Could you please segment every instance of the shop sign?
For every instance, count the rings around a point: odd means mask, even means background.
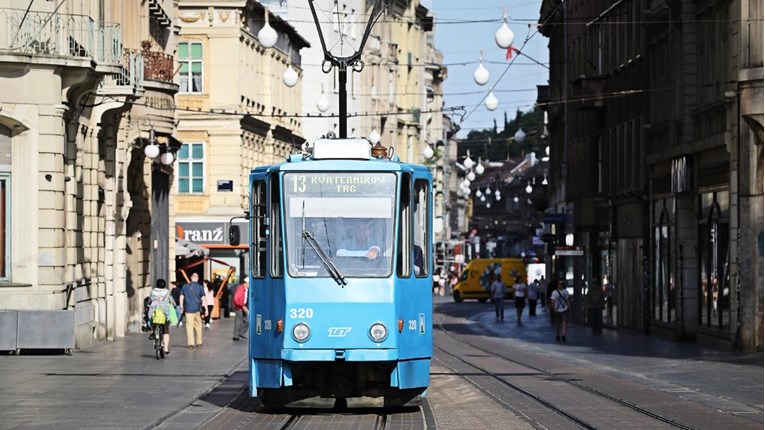
[[[555,251],[555,255],[562,256],[584,256],[584,248],[581,246],[556,246]]]
[[[176,222],[176,237],[200,245],[224,245],[228,244],[228,235],[229,223],[225,222]],[[242,238],[246,238],[249,233],[248,223],[244,222],[235,222],[234,224],[239,226]]]

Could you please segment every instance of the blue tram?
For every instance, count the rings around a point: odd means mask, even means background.
[[[432,347],[432,177],[427,167],[402,163],[378,144],[374,149],[365,139],[318,139],[301,154],[292,154],[285,163],[255,168],[250,173],[250,264],[249,377],[250,395],[259,397],[266,406],[301,404],[312,399],[334,400],[337,406],[361,399],[383,407],[416,403],[428,387]]]

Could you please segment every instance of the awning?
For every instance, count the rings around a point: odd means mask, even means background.
[[[210,250],[192,242],[177,238],[175,238],[175,255],[188,258],[195,257],[200,257],[209,255]]]

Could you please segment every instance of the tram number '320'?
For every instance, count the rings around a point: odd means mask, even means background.
[[[408,329],[411,330],[417,330],[417,320],[408,320]]]
[[[295,319],[309,319],[313,318],[313,308],[290,308],[289,312],[290,318]]]

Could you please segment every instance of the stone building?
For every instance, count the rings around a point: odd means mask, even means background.
[[[563,60],[551,63],[549,88],[541,88],[539,102],[548,110],[551,142],[551,203],[560,235],[573,234],[574,244],[585,248],[585,256],[559,258],[558,271],[569,276],[577,293],[606,276],[611,283],[610,321],[618,327],[730,346],[750,351],[763,348],[763,254],[762,147],[763,121],[762,2],[743,0],[705,3],[691,0],[601,2],[544,0],[541,10],[540,31],[550,39],[550,57]]]
[[[178,153],[178,174],[173,186],[175,238],[207,248],[210,256],[235,268],[238,277],[246,272],[247,242],[233,248],[227,244],[227,226],[232,217],[241,216],[248,207],[248,177],[250,169],[256,166],[281,162],[303,143],[300,120],[302,79],[293,87],[286,86],[282,78],[289,67],[302,75],[300,50],[310,45],[291,25],[273,13],[269,13],[269,24],[277,33],[276,45],[266,50],[256,36],[265,24],[265,7],[258,2],[249,0],[226,1],[180,0],[179,5],[180,30],[178,38],[179,90],[177,97],[178,137],[183,143]],[[226,271],[228,266],[212,261],[201,274],[204,279]],[[244,237],[247,233],[247,223],[240,219]]]
[[[175,14],[172,0],[129,2],[109,0],[98,2],[30,2],[28,10],[12,8],[19,2],[0,1],[0,21],[7,30],[0,38],[0,161],[0,186],[2,190],[0,293],[4,311],[0,313],[0,349],[79,347],[97,340],[121,336],[140,325],[142,301],[154,279],[167,273],[166,265],[168,222],[166,193],[160,190],[173,174],[173,96],[178,87],[172,82]],[[156,152],[168,155],[151,159],[145,156],[145,146],[150,143]]]
[[[440,53],[432,43],[433,19],[431,11],[418,0],[396,0],[391,2],[381,18],[373,28],[363,58],[366,67],[361,74],[363,87],[369,95],[361,105],[365,115],[362,119],[361,130],[377,131],[381,137],[380,141],[385,147],[393,146],[401,161],[422,164],[424,160],[423,151],[426,145],[442,139],[443,129],[438,120],[440,114],[426,114],[429,110],[442,108],[437,100],[444,100],[439,90],[446,71],[441,64]]]

